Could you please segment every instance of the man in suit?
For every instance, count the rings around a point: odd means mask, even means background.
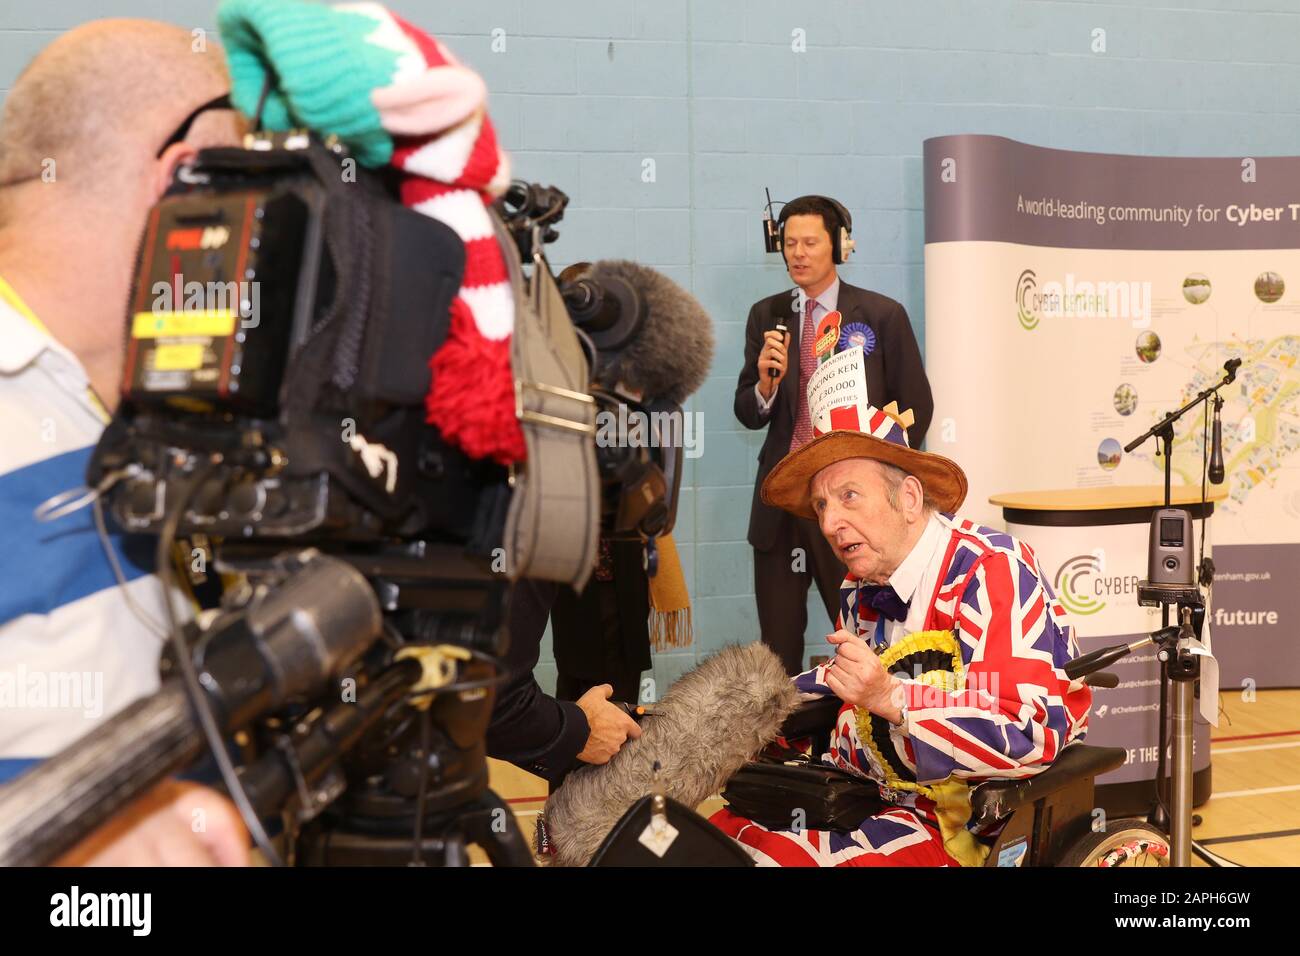
[[[747,539],[754,549],[754,581],[762,640],[778,654],[791,676],[803,671],[807,592],[814,579],[832,624],[838,618],[840,585],[846,573],[815,523],[763,504],[758,491],[776,462],[813,438],[805,385],[817,365],[813,341],[817,325],[829,312],[840,311],[844,330],[857,325],[855,332],[865,340],[868,399],[878,408],[892,401],[915,412],[915,422],[907,434],[912,448],[921,446],[933,412],[933,399],[916,340],[903,305],[887,297],[840,281],[836,270],[851,250],[851,220],[845,208],[822,196],[803,196],[785,205],[780,218],[780,249],[795,287],[754,303],[747,319],[745,357],[735,393],[734,410],[739,421],[750,429],[768,428],[760,455]],[[776,330],[777,323],[789,328],[784,334]]]

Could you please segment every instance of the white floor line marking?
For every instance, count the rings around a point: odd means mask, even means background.
[[[1217,748],[1211,748],[1211,755],[1252,751],[1258,751],[1275,749],[1296,748],[1300,747],[1300,741],[1291,742],[1243,746],[1239,747]]]
[[[1300,791],[1300,784],[1223,792],[1212,794],[1211,799],[1218,799],[1287,792]]]

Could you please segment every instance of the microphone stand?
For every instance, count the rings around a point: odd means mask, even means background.
[[[1194,635],[1191,628],[1193,609],[1198,607],[1203,618],[1204,602],[1197,586],[1171,593],[1169,588],[1139,587],[1139,603],[1147,603],[1144,598],[1161,604],[1161,628],[1147,640],[1097,652],[1104,661],[1100,667],[1130,653],[1135,648],[1151,641],[1160,644],[1159,658],[1161,663],[1156,791],[1156,805],[1147,818],[1151,824],[1170,834],[1173,866],[1189,866],[1192,849],[1191,828],[1193,780],[1192,761],[1192,732],[1194,716],[1194,683],[1200,676],[1199,656],[1191,654],[1187,647],[1187,639]],[[1203,390],[1183,406],[1171,413],[1123,448],[1128,454],[1152,437],[1159,439],[1164,457],[1164,509],[1171,506],[1172,443],[1175,423],[1186,413],[1212,397],[1220,403],[1219,390],[1234,381],[1241,360],[1230,360],[1224,365],[1225,375],[1222,381]],[[1168,815],[1160,795],[1165,779],[1165,762],[1167,743],[1167,723],[1170,718],[1168,688],[1172,681],[1174,688],[1173,717],[1175,734],[1171,787],[1172,810]],[[1170,603],[1178,603],[1183,627],[1170,627]],[[1198,856],[1217,866],[1213,855],[1196,846]],[[1093,654],[1079,660],[1091,660]]]

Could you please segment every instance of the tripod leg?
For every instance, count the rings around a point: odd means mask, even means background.
[[[470,866],[466,841],[460,833],[450,833],[446,837],[443,847],[443,857],[441,865],[448,868],[455,867],[466,867]]]
[[[530,847],[520,831],[513,813],[501,798],[489,789],[481,795],[474,810],[463,819],[463,829],[467,839],[483,848],[493,867],[529,867],[535,865]]]

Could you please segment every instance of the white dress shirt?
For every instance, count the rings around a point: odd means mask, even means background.
[[[814,297],[813,316],[814,327],[820,322],[821,318],[837,309],[840,281],[837,275],[830,285],[819,295]],[[779,385],[773,391],[770,399],[765,399],[757,382],[755,388],[760,415],[768,415],[779,389]],[[801,349],[802,347],[802,326],[805,314],[807,297],[801,288],[798,300],[798,320],[801,324]],[[789,356],[787,356],[787,375],[790,370]]]
[[[904,602],[909,602],[908,614],[903,621],[888,620],[882,614],[884,646],[889,646],[909,634],[923,630],[932,595],[937,584],[945,552],[945,546],[950,539],[952,528],[951,522],[939,513],[932,511],[920,538],[887,582]]]

